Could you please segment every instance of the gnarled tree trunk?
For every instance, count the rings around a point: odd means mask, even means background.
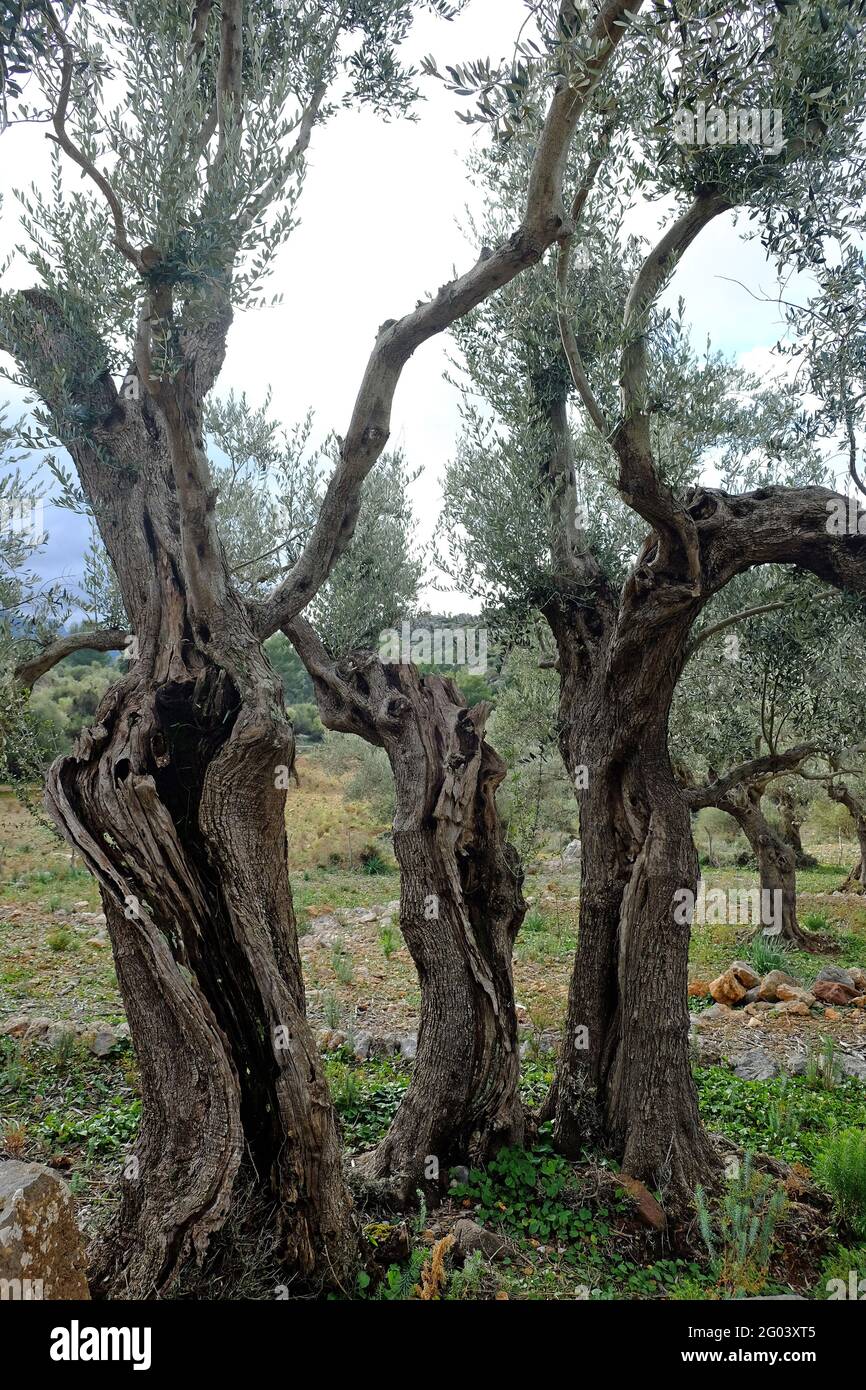
[[[401,873],[400,927],[420,977],[421,1007],[418,1046],[410,1086],[387,1135],[362,1165],[371,1176],[391,1179],[406,1197],[419,1185],[434,1186],[451,1164],[482,1161],[500,1146],[522,1141],[525,1120],[518,1094],[519,1062],[511,951],[525,912],[520,865],[515,851],[504,839],[494,798],[506,768],[483,735],[490,706],[483,703],[468,709],[451,679],[419,674],[414,666],[385,664],[368,652],[333,662],[307,622],[300,620],[287,629],[314,682],[321,718],[327,727],[356,734],[387,751],[395,782],[394,846]]]
[[[831,779],[827,787],[829,797],[847,808],[853,820],[859,847],[859,858],[842,886],[842,891],[866,892],[866,807],[860,798],[855,795],[846,784]]]
[[[795,866],[799,869],[815,866],[818,862],[813,855],[806,851],[802,843],[801,830],[802,819],[793,790],[788,786],[782,786],[775,797],[780,816],[782,828],[782,838],[795,853]]]
[[[810,938],[798,924],[796,900],[796,852],[773,828],[764,814],[761,805],[764,786],[751,785],[730,793],[719,806],[733,816],[745,834],[757,860],[762,901],[771,905],[765,916],[771,916],[771,922],[762,921],[759,932],[808,948]]]
[[[239,1183],[251,1182],[273,1215],[275,1260],[298,1285],[345,1284],[355,1257],[355,1239],[341,1167],[338,1129],[305,1012],[287,863],[283,792],[277,789],[276,767],[292,761],[293,739],[280,688],[230,577],[214,525],[201,428],[201,403],[208,375],[204,366],[121,400],[108,373],[67,382],[94,422],[87,437],[71,436],[68,444],[118,577],[134,637],[130,670],[108,693],[71,754],[52,765],[45,794],[49,813],[98,880],[142,1079],[142,1126],[116,1218],[105,1234],[93,1281],[98,1292],[140,1298],[168,1288],[191,1252],[200,1255],[224,1223]],[[77,344],[47,298],[33,293],[22,312],[22,333],[33,358],[50,349],[62,362],[88,362],[90,344]],[[216,349],[206,362],[215,371],[222,356]]]
[[[698,868],[688,817],[667,753],[667,729],[671,697],[684,660],[692,605],[670,611],[664,624],[652,604],[630,623],[602,591],[593,614],[553,601],[546,612],[560,653],[562,753],[579,795],[582,861],[579,939],[560,1059],[546,1112],[553,1117],[555,1142],[564,1153],[576,1156],[587,1142],[598,1142],[621,1157],[624,1171],[650,1184],[683,1194],[713,1167],[712,1151],[701,1126],[689,1055],[687,993],[689,925],[676,922],[675,893],[697,889]]]

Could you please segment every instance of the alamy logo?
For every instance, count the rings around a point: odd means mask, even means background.
[[[463,627],[413,627],[405,620],[399,629],[388,629],[379,634],[379,659],[385,663],[418,664],[465,668],[469,674],[481,675],[487,671],[487,632],[485,628]]]
[[[829,1279],[826,1284],[828,1300],[851,1300],[866,1301],[866,1279],[859,1277],[859,1271],[849,1270],[847,1283],[841,1278]]]
[[[707,892],[704,880],[699,880],[697,895],[691,889],[679,889],[674,894],[674,921],[681,925],[716,925],[731,923],[762,925],[766,936],[774,936],[782,931],[782,890],[756,889],[713,889]]]
[[[845,497],[837,497],[827,500],[826,505],[828,516],[825,529],[832,535],[866,535],[866,510],[862,510],[857,496],[850,495]]]
[[[34,544],[41,542],[45,536],[43,503],[41,498],[23,497],[8,497],[0,499],[0,532],[11,535],[19,535]]]
[[[92,1361],[131,1362],[134,1370],[148,1370],[151,1365],[151,1329],[147,1327],[105,1327],[81,1326],[78,1320],[73,1319],[68,1327],[55,1327],[51,1333],[50,1359],[59,1362]]]
[[[699,101],[694,112],[686,107],[679,107],[674,114],[674,139],[676,143],[691,146],[707,146],[749,144],[767,149],[774,154],[779,154],[784,146],[781,111],[776,108],[723,108],[716,106],[707,107],[705,102]]]
[[[44,1297],[44,1283],[43,1279],[15,1278],[8,1279],[2,1278],[0,1282],[0,1301],[41,1301]]]

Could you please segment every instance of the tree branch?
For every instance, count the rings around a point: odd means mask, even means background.
[[[243,110],[243,0],[221,0],[221,25],[220,50],[217,77],[217,122],[219,130],[219,140],[217,152],[217,163],[224,154],[230,130],[241,122]]]
[[[51,4],[46,2],[44,9],[50,28],[62,50],[63,58],[60,87],[57,104],[52,119],[55,135],[56,141],[70,159],[80,167],[102,192],[109,206],[114,224],[114,243],[140,274],[144,269],[140,251],[133,246],[128,237],[122,208],[119,200],[108,180],[73,142],[65,128],[74,66],[74,52],[65,32],[55,17]]]
[[[566,302],[573,244],[586,202],[609,146],[613,125],[612,120],[602,128],[596,150],[576,191],[571,210],[571,231],[560,240],[557,261],[556,289],[557,320],[563,348],[574,385],[591,420],[606,441],[610,435],[610,428],[603,411],[592,390],[583,365],[576,336],[566,308]]]
[[[771,778],[795,769],[808,758],[821,752],[820,746],[813,743],[794,746],[785,752],[765,755],[734,766],[723,777],[699,786],[680,786],[681,795],[691,809],[695,810],[710,806],[722,806],[732,791],[741,786]]]
[[[650,415],[646,407],[647,369],[646,333],[649,314],[670,273],[697,235],[710,221],[731,206],[721,195],[711,194],[698,197],[670,227],[644,261],[627,297],[623,322],[624,342],[620,373],[622,417],[610,438],[620,462],[617,488],[626,503],[641,516],[662,536],[679,541],[687,559],[689,578],[696,593],[700,586],[700,555],[693,523],[669,486],[659,478],[654,461],[649,430]],[[667,561],[667,548],[662,546],[654,568],[661,570]]]
[[[758,605],[737,612],[715,623],[704,629],[695,636],[687,649],[686,659],[687,661],[702,644],[725,629],[748,619],[768,612],[780,610],[790,606],[787,600],[779,600]]]
[[[36,681],[69,655],[80,650],[92,650],[102,652],[123,650],[131,634],[119,629],[90,630],[64,636],[48,646],[34,656],[15,666],[14,674],[16,681],[26,689],[32,688]]]
[[[639,9],[643,0],[609,0],[591,28],[589,38],[596,50],[579,91],[562,81],[554,95],[533,158],[525,213],[520,226],[505,243],[400,320],[386,322],[380,329],[363,378],[350,423],[311,538],[294,567],[267,600],[249,605],[258,635],[265,638],[285,625],[310,601],[352,539],[358,514],[362,484],[388,442],[392,402],[403,368],[419,345],[452,325],[525,268],[538,262],[550,246],[569,230],[562,198],[563,173],[571,137],[599,78],[626,29],[616,23]]]

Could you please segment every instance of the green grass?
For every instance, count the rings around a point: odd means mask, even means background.
[[[7,1130],[12,1127],[23,1133],[28,1153],[44,1161],[64,1154],[71,1162],[86,1165],[97,1156],[117,1155],[136,1135],[141,1111],[131,1050],[120,1047],[116,1056],[99,1060],[75,1043],[65,1042],[54,1048],[22,1045],[10,1038],[0,1038],[0,1108]]]

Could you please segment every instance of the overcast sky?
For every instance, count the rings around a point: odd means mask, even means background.
[[[368,114],[345,113],[314,134],[298,228],[278,256],[267,292],[285,296],[277,308],[238,315],[229,336],[228,353],[218,390],[245,390],[256,405],[271,385],[274,412],[288,424],[314,409],[318,431],[344,433],[378,324],[408,311],[420,297],[472,263],[477,254],[460,229],[464,208],[474,195],[466,179],[464,159],[476,135],[456,117],[456,99],[437,83],[424,80],[418,122],[385,124]],[[727,216],[711,224],[687,253],[668,294],[685,297],[696,342],[702,346],[709,332],[715,346],[763,369],[779,333],[779,311],[755,301],[737,279],[756,291],[773,289],[773,277],[758,246],[741,241]],[[449,340],[439,338],[421,348],[403,373],[394,406],[391,443],[403,447],[411,464],[424,468],[414,496],[422,538],[432,535],[445,465],[454,449],[458,426],[455,392],[443,379]],[[452,25],[427,17],[417,21],[407,53],[412,61],[432,52],[441,64],[510,52],[525,10],[522,0],[474,0]],[[8,129],[2,136],[3,223],[0,227],[0,260],[16,240],[15,204],[8,191],[46,176],[49,146],[41,129],[25,126]],[[50,506],[45,513],[51,541],[40,568],[47,577],[79,577],[86,523]],[[3,287],[30,283],[26,265],[11,268]],[[641,219],[648,235],[654,230],[655,215],[648,211]],[[450,603],[437,596],[436,607],[466,606],[457,594]]]

